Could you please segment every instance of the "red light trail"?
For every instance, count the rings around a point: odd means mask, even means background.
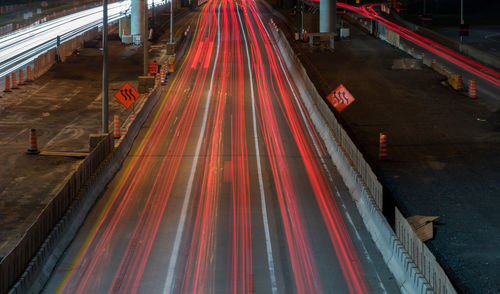
[[[364,5],[360,8],[340,2],[337,2],[338,6],[349,10],[380,23],[384,24],[388,29],[398,34],[403,38],[440,57],[447,61],[456,65],[470,73],[487,81],[496,86],[500,86],[500,73],[477,62],[453,51],[431,40],[421,36],[380,16],[373,8],[382,4],[372,4]]]
[[[286,289],[299,293],[329,293],[333,288],[352,293],[369,293],[372,287],[368,280],[358,255],[334,196],[335,184],[325,171],[326,150],[306,113],[274,40],[270,37],[254,1],[242,1],[237,4],[228,0],[213,0],[206,3],[201,12],[192,42],[170,88],[133,153],[126,162],[106,201],[78,249],[58,286],[58,293],[137,293],[151,290],[163,293],[252,293],[262,291],[262,285],[269,285],[265,292],[279,293]],[[164,286],[145,287],[144,282],[152,280]],[[311,208],[318,223],[311,224]],[[264,234],[266,244],[255,242]],[[332,273],[339,277],[337,282],[330,281]],[[265,277],[265,281],[255,281],[258,275]],[[258,197],[253,191],[260,191],[262,201]],[[319,248],[317,241],[325,239]],[[265,251],[264,257],[256,254]]]

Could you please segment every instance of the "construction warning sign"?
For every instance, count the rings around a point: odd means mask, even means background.
[[[125,82],[123,86],[116,92],[115,91],[114,97],[127,108],[128,108],[139,98],[140,94],[130,83],[126,82]]]
[[[340,112],[343,110],[355,100],[355,99],[343,85],[342,84],[339,86],[327,96],[327,99],[338,112]]]

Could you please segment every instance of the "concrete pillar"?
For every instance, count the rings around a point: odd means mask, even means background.
[[[131,35],[131,21],[130,17],[124,17],[119,20],[119,36],[122,37],[122,35]]]
[[[142,37],[144,34],[144,1],[146,0],[132,0],[131,9],[131,33],[133,37],[134,43],[142,43]]]
[[[336,0],[320,0],[320,32],[336,32]]]

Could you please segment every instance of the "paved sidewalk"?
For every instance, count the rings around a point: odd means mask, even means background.
[[[496,207],[500,206],[500,129],[494,125],[498,119],[500,104],[493,101],[473,100],[452,90],[441,83],[444,78],[425,66],[420,70],[393,70],[392,66],[395,59],[410,57],[386,43],[351,27],[351,38],[336,42],[335,52],[319,48],[311,49],[307,43],[296,43],[295,48],[322,96],[326,95],[341,83],[355,96],[356,101],[339,115],[350,135],[371,164],[386,188],[384,201],[389,209],[384,212],[391,218],[393,200],[406,216],[417,215],[434,215],[440,217],[435,227],[435,238],[427,243],[447,272],[458,290],[465,293],[500,293],[500,215]],[[390,161],[384,162],[377,161],[379,132],[385,132],[388,136]],[[289,29],[289,38],[293,30]]]

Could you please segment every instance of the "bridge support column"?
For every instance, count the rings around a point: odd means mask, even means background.
[[[320,32],[327,32],[336,33],[336,0],[320,0]]]
[[[144,0],[132,0],[131,7],[131,34],[133,38],[133,44],[142,44],[142,40],[144,33]]]

